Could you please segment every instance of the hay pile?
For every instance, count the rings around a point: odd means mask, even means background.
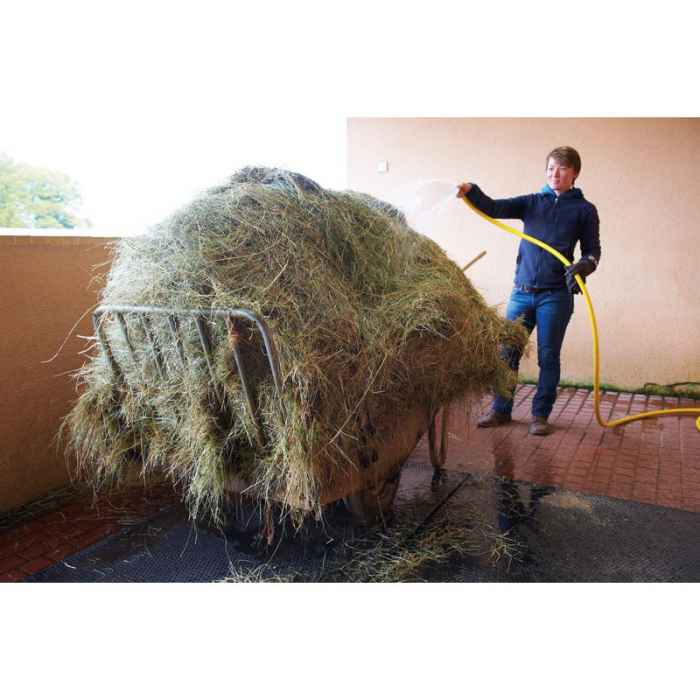
[[[320,490],[358,464],[358,450],[364,437],[419,403],[429,411],[466,392],[480,394],[492,387],[503,391],[514,379],[498,354],[499,342],[525,343],[523,328],[500,319],[436,243],[410,229],[399,211],[364,194],[325,190],[299,174],[264,168],[244,168],[222,185],[210,189],[141,237],[118,241],[101,302],[188,308],[249,308],[269,322],[279,353],[286,418],[280,411],[259,337],[251,332],[244,358],[253,371],[267,443],[265,450],[256,446],[254,424],[248,414],[222,322],[210,324],[216,348],[215,368],[224,403],[218,403],[193,323],[180,326],[191,369],[183,373],[166,317],[153,317],[152,324],[168,372],[165,379],[159,375],[155,355],[143,329],[130,323],[132,341],[142,361],[138,367],[132,362],[115,320],[105,316],[103,325],[125,378],[116,383],[102,352],[96,355],[77,373],[82,394],[65,422],[69,450],[77,455],[79,474],[97,488],[118,482],[131,464],[137,463],[144,474],[165,472],[184,489],[192,517],[206,513],[218,519],[224,499],[226,479],[233,473],[251,484],[248,494],[263,500],[276,498],[295,513],[301,503],[318,514]]]
[[[513,527],[504,532],[497,524],[497,514],[477,494],[501,488],[497,479],[470,477],[470,485],[458,496],[449,500],[429,520],[425,515],[432,513],[438,499],[429,490],[417,491],[402,499],[391,520],[382,528],[364,528],[345,531],[334,529],[332,523],[315,555],[302,557],[297,549],[280,547],[262,563],[246,554],[230,562],[230,571],[223,581],[237,583],[270,582],[350,582],[355,583],[444,582],[460,580],[462,567],[485,570],[487,575],[500,577],[512,573],[516,575],[527,554],[527,543]]]

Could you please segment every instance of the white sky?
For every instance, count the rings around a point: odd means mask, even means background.
[[[64,3],[24,5],[12,11],[15,29],[1,49],[12,70],[4,71],[2,93],[10,110],[1,109],[0,151],[16,159],[65,171],[78,182],[83,198],[83,213],[98,227],[136,229],[160,219],[202,187],[210,186],[245,164],[262,164],[300,170],[326,187],[345,188],[345,113],[334,104],[323,104],[329,76],[316,49],[288,34],[295,20],[288,11],[279,18],[285,21],[268,28],[270,10],[222,12],[199,2],[196,11],[178,11],[175,6],[124,3],[75,3],[67,13]]]
[[[348,116],[564,116],[652,114],[698,114],[680,86],[695,67],[693,22],[679,22],[675,13],[644,14],[644,3],[636,3],[635,36],[629,35],[626,11],[594,2],[586,6],[607,7],[603,22],[581,7],[537,11],[536,23],[529,4],[497,3],[477,16],[465,3],[431,2],[429,12],[408,4],[357,1],[352,3],[316,2],[236,4],[220,2],[37,2],[27,0],[4,6],[2,16],[0,111],[0,150],[18,160],[62,170],[77,181],[83,196],[83,213],[97,227],[127,233],[157,221],[198,191],[248,163],[293,168],[332,188],[346,187],[345,121]],[[672,56],[662,47],[669,69],[642,34],[646,30],[671,41]]]

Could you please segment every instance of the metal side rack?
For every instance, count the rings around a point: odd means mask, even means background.
[[[246,340],[246,325],[252,324],[260,335],[277,396],[281,415],[285,416],[278,354],[271,330],[262,318],[248,309],[219,308],[205,309],[182,309],[153,306],[109,304],[99,306],[93,313],[93,326],[102,349],[116,381],[125,381],[125,372],[116,358],[103,324],[106,315],[114,317],[132,361],[137,368],[141,361],[130,336],[130,323],[137,323],[152,350],[157,372],[163,377],[167,377],[167,368],[160,343],[152,325],[152,316],[167,317],[170,332],[182,370],[187,371],[189,363],[182,336],[183,323],[194,322],[200,345],[217,399],[222,404],[223,398],[214,370],[214,349],[208,324],[220,318],[225,323],[229,350],[233,356],[240,380],[247,408],[256,428],[258,446],[264,447],[266,442],[262,424],[257,411],[255,388],[242,356],[241,349]],[[357,518],[365,522],[377,521],[390,508],[397,491],[401,467],[427,430],[430,459],[434,469],[434,485],[440,482],[447,453],[449,412],[447,407],[443,410],[439,450],[437,446],[436,420],[439,410],[426,410],[425,406],[417,406],[405,415],[397,418],[395,424],[384,426],[358,457],[357,469],[349,473],[342,484],[336,484],[321,495],[322,505],[342,498]],[[247,486],[234,477],[230,483],[231,491],[239,493]]]

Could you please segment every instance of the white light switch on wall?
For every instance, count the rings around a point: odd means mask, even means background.
[[[387,161],[379,161],[377,168],[377,172],[380,173],[384,173],[388,172],[389,168],[389,162]]]

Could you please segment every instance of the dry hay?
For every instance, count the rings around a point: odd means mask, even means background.
[[[367,529],[335,545],[323,562],[300,570],[272,556],[263,563],[257,564],[243,560],[232,563],[230,572],[223,582],[238,583],[301,583],[308,582],[355,583],[403,583],[451,580],[463,562],[471,560],[471,565],[508,571],[514,563],[523,561],[525,546],[516,534],[510,531],[502,532],[487,516],[483,510],[468,502],[449,502],[429,521],[418,526],[432,502],[426,497],[415,497],[408,503],[404,503],[393,519],[382,528]]]
[[[280,359],[285,416],[281,414],[258,336],[252,333],[242,351],[255,377],[259,409],[267,441],[266,450],[256,447],[254,425],[245,405],[222,323],[212,324],[217,382],[223,389],[223,404],[217,403],[193,322],[181,328],[190,369],[182,372],[165,316],[151,319],[167,371],[166,379],[159,376],[155,354],[143,328],[131,323],[131,339],[141,359],[139,367],[132,362],[115,320],[105,315],[103,326],[125,377],[116,382],[102,353],[95,353],[77,375],[81,395],[65,422],[68,450],[77,454],[78,474],[98,488],[117,483],[134,463],[145,475],[164,472],[182,486],[191,514],[220,517],[227,477],[235,474],[251,485],[247,492],[262,501],[277,500],[297,515],[302,507],[320,515],[320,491],[356,467],[362,438],[419,404],[429,411],[467,392],[479,394],[493,387],[502,392],[513,384],[513,375],[498,355],[499,342],[526,343],[523,328],[501,319],[436,243],[410,229],[398,210],[365,194],[324,190],[303,176],[280,170],[247,167],[219,186],[210,189],[142,236],[117,241],[102,297],[102,303],[169,306],[184,309],[225,307],[249,309],[264,318],[273,331]]]
[[[440,519],[431,522],[424,528],[415,533],[415,519],[405,518],[381,532],[369,533],[367,538],[345,545],[350,550],[348,560],[327,575],[325,580],[343,582],[370,582],[379,583],[422,582],[436,576],[440,579],[441,572],[449,569],[450,562],[472,557],[492,566],[498,565],[508,569],[513,561],[519,560],[522,555],[522,544],[511,533],[499,531],[497,527],[486,522],[481,513],[465,506],[459,506],[451,511],[447,508]]]

